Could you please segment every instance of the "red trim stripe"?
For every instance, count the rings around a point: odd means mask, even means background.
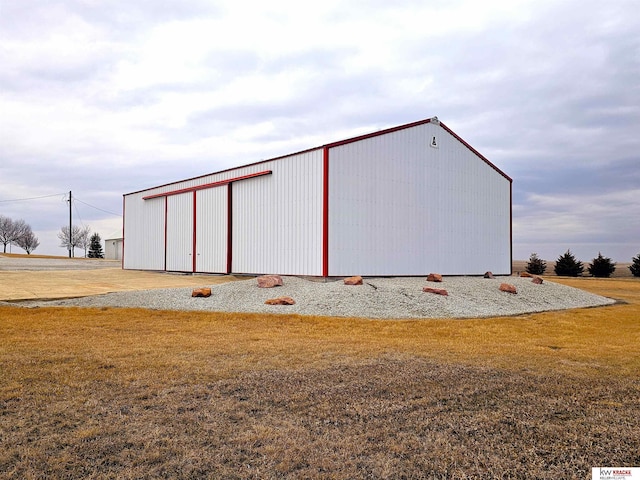
[[[155,198],[171,196],[211,188],[227,185],[233,182],[244,180],[261,176],[273,174],[271,170],[264,171],[255,173],[211,183],[167,192],[150,195],[143,197],[143,200],[147,200]]]
[[[123,196],[123,214],[122,235],[123,240],[122,245],[122,253],[121,264],[121,268],[124,269],[124,263],[125,247],[124,243],[125,243],[124,237],[125,227],[125,204],[126,206],[124,195]]]
[[[232,254],[233,250],[232,248],[233,244],[232,225],[232,197],[233,199],[232,190],[232,183],[227,184],[227,258],[226,273],[229,274],[232,272]]]
[[[164,231],[164,271],[168,270],[167,269],[167,254],[168,224],[168,197],[165,197],[165,208]]]
[[[196,259],[197,255],[196,236],[196,227],[197,219],[196,221],[197,212],[196,191],[193,191],[193,214],[192,249],[193,253],[192,257],[192,271],[196,273]]]
[[[323,227],[322,260],[322,273],[323,277],[328,277],[329,273],[329,147],[324,147],[323,152]]]

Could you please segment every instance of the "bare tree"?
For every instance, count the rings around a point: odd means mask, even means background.
[[[84,257],[87,258],[87,251],[90,246],[90,237],[91,232],[89,226],[85,226],[80,228],[78,235],[78,238],[76,244],[77,247],[84,249]]]
[[[0,241],[4,246],[4,253],[6,253],[6,247],[12,240],[13,219],[0,215]]]
[[[81,229],[78,225],[73,225],[70,233],[69,226],[62,226],[60,231],[57,235],[61,242],[59,246],[65,248],[71,252],[71,256],[75,256],[75,248],[78,244],[80,236]]]
[[[28,231],[24,233],[24,235],[15,242],[21,248],[27,252],[27,254],[31,254],[40,244],[38,239],[32,231],[30,226],[28,226]]]
[[[0,215],[0,243],[2,243],[4,247],[4,253],[6,253],[6,248],[8,244],[17,242],[20,238],[26,234],[26,232],[31,230],[30,226],[23,220],[12,220],[11,218]]]

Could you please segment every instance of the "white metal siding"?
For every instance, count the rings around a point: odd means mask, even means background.
[[[226,273],[227,263],[227,186],[221,186],[196,192],[196,271],[211,273]]]
[[[124,257],[123,268],[128,269],[164,270],[164,255],[165,243],[164,232],[165,198],[158,198],[146,201],[141,200],[144,194],[137,193],[125,196],[125,203],[124,230],[125,234],[124,243]]]
[[[180,194],[167,197],[167,235],[166,270],[171,271],[193,272],[193,192]]]
[[[121,237],[116,239],[105,239],[104,259],[121,260],[122,258],[122,241]]]
[[[125,268],[164,269],[164,243],[145,254],[146,230],[130,229],[135,219],[143,219],[150,205],[163,205],[162,210],[149,221],[164,239],[164,197],[142,200],[146,196],[150,196],[222,181],[270,170],[273,174],[234,182],[231,187],[233,194],[232,226],[233,232],[232,273],[270,273],[312,275],[322,275],[322,222],[323,150],[318,149],[155,188],[125,196],[125,258],[135,259],[135,264],[125,261]],[[196,271],[211,272],[226,272],[227,186],[219,186],[196,191]],[[193,191],[168,197],[167,240],[167,270],[192,271],[193,237]]]
[[[321,276],[322,272],[322,194],[323,176],[322,149],[311,151],[261,164],[260,169],[274,171],[271,175],[233,183],[232,188],[232,228],[233,248],[232,271],[238,273],[271,273]],[[241,176],[252,172],[241,168],[236,173]]]
[[[426,124],[331,148],[329,155],[329,275],[421,275],[431,271],[446,274],[481,274],[488,270],[503,274],[510,273],[510,182],[437,124]],[[439,148],[428,145],[435,134]]]

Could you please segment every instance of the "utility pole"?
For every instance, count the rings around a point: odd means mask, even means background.
[[[69,258],[73,257],[72,256],[72,193],[73,192],[69,191],[69,242],[68,246],[69,252]]]

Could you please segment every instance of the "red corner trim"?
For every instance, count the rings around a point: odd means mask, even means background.
[[[513,185],[511,181],[510,186],[510,274],[513,275]]]
[[[147,200],[155,198],[164,197],[190,192],[227,185],[233,182],[239,181],[272,174],[272,170],[268,170],[242,176],[197,186],[150,195],[143,197],[143,200]]]
[[[232,183],[227,184],[227,246],[226,273],[229,274],[232,272],[232,248],[233,244],[232,225],[232,197],[233,199],[232,190]]]
[[[122,240],[123,238],[122,247],[121,270],[122,269],[124,269],[124,265],[125,245],[125,217],[125,208],[126,204],[124,194],[123,196],[123,214],[122,235]]]
[[[328,277],[329,273],[329,195],[329,147],[324,147],[323,150],[323,233],[322,256],[322,273],[323,277]]]
[[[167,248],[168,226],[168,197],[164,197],[165,205],[164,226],[164,271],[168,270],[167,269]]]
[[[196,259],[197,255],[196,234],[197,210],[196,191],[193,191],[193,215],[192,248],[193,253],[192,256],[192,272],[196,273]]]

